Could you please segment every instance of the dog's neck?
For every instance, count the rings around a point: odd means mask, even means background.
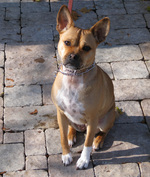
[[[84,74],[89,72],[90,71],[95,68],[96,65],[95,62],[93,64],[86,68],[78,69],[79,70],[74,70],[67,68],[63,65],[60,66],[58,72],[62,73],[63,75],[72,76],[80,76]]]

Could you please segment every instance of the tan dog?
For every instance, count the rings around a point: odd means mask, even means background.
[[[77,169],[87,168],[89,163],[91,151],[92,151],[92,143],[95,150],[103,146],[104,139],[110,129],[113,125],[115,118],[115,107],[113,85],[111,80],[108,76],[100,67],[95,64],[95,56],[96,48],[100,42],[104,41],[109,32],[110,24],[109,18],[104,18],[98,22],[88,30],[85,30],[75,27],[72,18],[68,9],[66,6],[62,6],[59,11],[57,17],[57,31],[59,32],[60,38],[58,45],[58,51],[61,59],[62,65],[57,75],[53,85],[52,90],[51,96],[54,103],[57,109],[57,117],[60,130],[62,150],[63,150],[62,159],[64,165],[68,165],[72,162],[72,158],[70,148],[76,141],[76,130],[80,131],[84,131],[86,125],[87,133],[83,150],[79,159],[76,165]],[[67,131],[69,126],[69,132]]]

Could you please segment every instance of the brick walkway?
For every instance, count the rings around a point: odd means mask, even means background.
[[[74,162],[71,166],[64,167],[61,162],[61,151],[59,131],[57,127],[55,107],[52,104],[50,97],[51,86],[54,80],[58,59],[57,51],[58,34],[55,29],[57,12],[62,4],[67,4],[68,0],[63,2],[58,0],[47,0],[40,2],[33,2],[33,0],[0,0],[0,177],[61,177],[66,176],[113,177],[127,176],[134,177],[150,177],[150,73],[150,13],[147,9],[150,5],[150,1],[136,0],[74,0],[73,9],[81,15],[75,23],[78,27],[89,28],[98,20],[105,16],[109,16],[111,21],[111,28],[110,33],[106,41],[97,48],[96,61],[109,75],[113,81],[115,90],[116,104],[123,113],[116,121],[114,126],[107,136],[103,149],[98,152],[93,152],[88,170],[75,171],[75,164],[82,148],[84,139],[84,134],[79,133],[77,138],[78,142],[72,149],[73,152]],[[79,10],[85,7],[92,10],[88,13],[84,13]]]

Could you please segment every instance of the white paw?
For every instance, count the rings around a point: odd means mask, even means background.
[[[68,140],[68,144],[71,148],[76,142],[76,138],[75,136],[73,140]]]
[[[62,161],[65,167],[66,166],[68,165],[71,164],[72,160],[73,161],[71,153],[69,153],[65,155],[62,155]]]
[[[91,151],[92,151],[92,147],[85,147],[85,145],[81,154],[81,156],[78,160],[76,164],[76,169],[82,169],[87,168],[89,164]]]
[[[76,165],[76,169],[78,170],[79,169],[83,169],[87,168],[89,163],[89,159],[84,158],[86,159],[82,158],[84,157],[80,157],[77,162]]]

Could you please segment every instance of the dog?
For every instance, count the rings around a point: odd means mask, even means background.
[[[52,87],[51,96],[53,102],[56,107],[57,111],[57,118],[60,131],[61,138],[62,154],[62,161],[65,166],[69,165],[73,161],[70,149],[76,141],[76,130],[82,132],[86,130],[86,136],[83,149],[81,155],[76,164],[76,169],[82,169],[87,168],[90,160],[90,155],[92,151],[92,145],[95,150],[102,148],[104,140],[108,132],[114,124],[115,118],[115,102],[113,85],[111,80],[107,74],[95,63],[95,57],[96,49],[99,44],[104,41],[109,32],[110,26],[110,20],[106,17],[99,21],[93,26],[90,29],[86,30],[75,27],[72,17],[67,7],[68,6],[63,5],[60,9],[57,15],[57,24],[56,28],[59,33],[58,52],[61,59],[62,64],[57,74],[54,82]]]

